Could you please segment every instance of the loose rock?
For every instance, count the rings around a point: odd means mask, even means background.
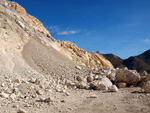
[[[37,90],[36,93],[39,95],[43,95],[45,93],[41,90]]]
[[[23,109],[19,109],[18,112],[19,113],[27,113],[27,111]]]
[[[143,89],[145,93],[150,93],[150,81],[148,81],[144,83],[142,87],[142,89]]]
[[[90,98],[98,98],[98,96],[94,94],[90,95]]]
[[[7,93],[1,92],[0,95],[2,98],[8,98],[9,96]]]
[[[119,88],[125,88],[126,87],[126,83],[120,82],[122,83],[119,83],[117,84]]]
[[[118,87],[117,89],[116,85],[113,85],[109,87],[109,91],[114,92],[118,92]]]

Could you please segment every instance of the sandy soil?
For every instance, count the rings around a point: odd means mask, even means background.
[[[146,94],[140,93],[140,88],[125,88],[123,89],[119,89],[121,90],[117,93],[107,92],[98,91],[84,90],[72,90],[70,89],[68,90],[70,95],[68,96],[67,96],[62,93],[55,93],[57,94],[53,95],[54,99],[54,102],[49,104],[45,103],[37,102],[35,98],[35,100],[30,100],[31,105],[26,104],[26,101],[22,102],[14,101],[15,102],[9,104],[6,106],[2,106],[2,102],[0,108],[1,109],[1,113],[16,113],[18,109],[19,108],[13,108],[12,106],[16,104],[17,105],[25,110],[29,113],[76,113],[149,113],[150,109],[150,95],[148,94]],[[93,94],[97,95],[97,98],[90,98],[91,94],[92,96]],[[6,103],[4,102],[6,101],[2,100],[0,101]]]

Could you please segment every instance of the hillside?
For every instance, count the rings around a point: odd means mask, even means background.
[[[97,53],[87,51],[68,41],[58,41],[53,38],[49,32],[37,18],[28,14],[24,8],[17,3],[6,0],[0,0],[0,113],[73,113],[108,113],[106,112],[119,113],[121,112],[126,113],[150,112],[150,94],[146,94],[150,92],[150,84],[149,86],[150,79],[148,75],[143,75],[141,78],[140,74],[133,70],[123,69],[115,69],[112,65],[105,57]]]
[[[130,69],[137,70],[139,72],[141,72],[145,70],[150,73],[150,49],[141,54],[137,56],[129,57],[128,59],[124,60],[123,64]]]
[[[127,67],[132,70],[137,70],[139,72],[143,72],[144,70],[150,73],[150,49],[141,54],[137,56],[132,56],[127,59],[124,60],[117,56],[112,54],[103,54],[103,56],[104,56],[113,64],[115,68],[117,67],[121,68],[122,67]]]
[[[120,68],[125,67],[123,64],[123,59],[122,59],[119,57],[113,54],[101,54],[112,63],[115,68],[118,68],[116,67]]]

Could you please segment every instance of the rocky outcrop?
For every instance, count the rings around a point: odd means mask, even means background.
[[[49,32],[38,19],[33,16],[32,16],[28,14],[27,13],[25,9],[17,3],[15,2],[9,2],[9,6],[20,14],[21,14],[21,18],[31,26],[35,29],[40,31],[41,32],[42,32],[50,36],[51,37]]]
[[[57,45],[53,46],[53,47],[72,60],[80,64],[88,66],[101,66],[99,65],[105,66],[109,66],[113,67],[112,65],[106,58],[99,54],[92,52],[88,52],[80,48],[79,48],[74,44],[70,42],[66,41],[59,41],[58,40]],[[21,15],[21,19],[27,23],[35,29],[45,34],[47,34],[50,39],[51,37],[51,40],[55,41],[56,40],[52,38],[48,30],[46,29],[45,28],[41,22],[36,18],[26,13],[26,10],[21,6],[17,3],[15,2],[9,2],[9,6],[16,11]],[[21,24],[19,24],[23,27],[25,25]]]
[[[92,52],[88,52],[85,50],[78,47],[76,47],[78,46],[68,41],[58,41],[59,46],[60,48],[60,52],[62,53],[72,60],[82,65],[89,66],[108,66],[113,67],[113,66],[106,58],[101,55],[97,53]]]

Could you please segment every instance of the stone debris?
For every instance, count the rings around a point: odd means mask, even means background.
[[[21,80],[19,79],[17,79],[13,82],[18,83],[20,84],[21,82]]]
[[[39,86],[41,89],[45,89],[45,88],[44,84],[39,84]]]
[[[78,76],[77,79],[79,82],[84,81],[86,81],[84,77],[80,76]]]
[[[18,106],[20,105],[15,104],[11,107],[16,108],[20,107]]]
[[[89,96],[91,97],[89,98],[97,98],[99,97],[95,94],[93,94]]]
[[[27,111],[23,109],[19,109],[17,113],[27,113]]]
[[[146,93],[150,93],[150,76],[149,74],[143,82],[141,87],[144,91]]]
[[[48,103],[53,102],[53,99],[50,97],[46,98],[42,97],[39,99],[39,102],[43,102]]]
[[[19,90],[18,88],[14,88],[13,91],[13,93],[18,94]]]
[[[65,102],[64,98],[63,100],[61,100],[62,103],[66,103]]]
[[[3,83],[0,85],[3,87],[6,85]]]
[[[1,91],[0,96],[3,98],[9,98],[9,94],[2,92]]]
[[[82,82],[79,82],[76,86],[81,89],[86,89],[87,84],[85,82],[81,81]]]
[[[100,79],[102,80],[97,80],[90,83],[90,87],[93,89],[100,90],[108,90],[108,87],[112,86],[112,82],[107,78],[106,77],[104,78]]]
[[[75,86],[75,83],[71,82],[73,81],[67,80],[66,79],[65,84],[67,87],[71,86],[71,87]]]
[[[140,72],[140,76],[147,76],[149,74],[145,71],[144,70],[141,74]]]
[[[16,96],[13,92],[10,96],[11,99],[14,100],[15,100]]]
[[[43,95],[45,93],[41,90],[37,90],[36,93],[39,95]]]
[[[76,69],[81,70],[82,68],[80,66],[76,66]]]
[[[20,21],[16,22],[18,23],[18,25],[24,29],[25,27],[25,25]]]
[[[36,80],[37,79],[32,77],[29,81],[29,82],[34,83],[35,83]]]
[[[125,88],[126,87],[126,83],[122,82],[120,83],[119,83],[116,85],[120,88]]]
[[[94,78],[91,73],[87,78],[87,82],[91,82],[95,79]]]
[[[109,87],[109,91],[114,92],[118,92],[118,89],[116,85],[113,85]]]

